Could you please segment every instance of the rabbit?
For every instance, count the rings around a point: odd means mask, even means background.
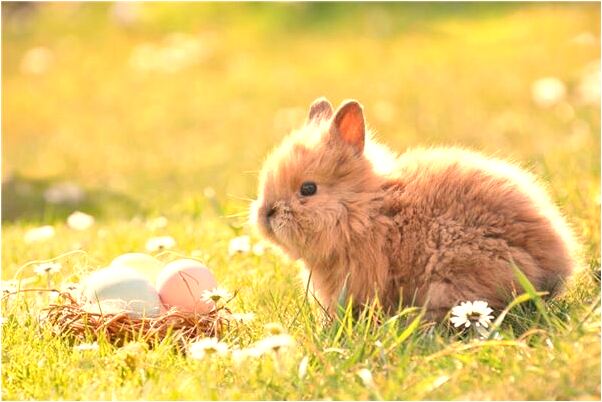
[[[393,311],[401,305],[424,306],[429,317],[441,320],[450,309],[462,301],[484,300],[494,309],[503,309],[511,299],[514,292],[521,293],[522,289],[512,268],[513,262],[537,289],[556,296],[576,266],[576,242],[573,232],[542,186],[533,175],[515,164],[457,147],[416,148],[399,155],[375,141],[365,122],[363,107],[355,100],[345,101],[336,112],[326,98],[318,98],[311,105],[305,124],[286,138],[267,158],[260,173],[258,199],[251,204],[251,220],[263,237],[280,248],[293,259],[301,259],[308,271],[316,298],[328,312],[333,313],[343,287],[357,307],[376,299],[385,310]]]

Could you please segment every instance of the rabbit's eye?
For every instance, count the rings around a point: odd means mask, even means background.
[[[312,182],[305,182],[301,184],[300,192],[302,196],[310,196],[315,194],[317,190],[317,186],[316,183]]]

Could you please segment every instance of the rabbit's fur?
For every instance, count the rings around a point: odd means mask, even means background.
[[[510,163],[459,148],[434,148],[410,150],[399,156],[374,141],[365,126],[363,108],[355,101],[345,102],[335,114],[328,100],[319,97],[312,105],[306,124],[287,138],[267,159],[260,176],[258,200],[252,206],[253,220],[262,235],[295,259],[300,258],[311,272],[312,283],[319,301],[332,311],[346,280],[348,293],[359,306],[377,296],[385,309],[396,308],[398,303],[426,305],[431,317],[441,317],[460,301],[485,300],[494,308],[504,308],[513,292],[522,290],[511,267],[511,260],[521,269],[537,289],[556,294],[574,267],[575,242],[571,230],[543,188],[531,174]],[[300,195],[300,188],[303,182],[315,182],[318,191],[313,195]]]

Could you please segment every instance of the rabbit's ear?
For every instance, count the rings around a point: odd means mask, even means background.
[[[365,136],[365,125],[362,106],[356,100],[350,100],[345,102],[338,110],[332,122],[330,130],[332,135],[338,138],[344,142],[354,147],[358,153],[362,153],[364,148]]]
[[[330,118],[333,113],[333,108],[330,102],[324,97],[319,97],[311,104],[307,120],[308,122],[313,121],[325,120]]]

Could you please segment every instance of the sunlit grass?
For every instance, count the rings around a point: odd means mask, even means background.
[[[66,281],[79,281],[87,272],[105,266],[122,252],[144,252],[149,238],[170,235],[176,242],[171,252],[156,253],[163,262],[187,255],[204,260],[224,287],[239,293],[232,303],[236,311],[256,313],[254,322],[223,337],[228,346],[250,346],[265,335],[264,324],[280,322],[298,345],[281,360],[269,356],[238,365],[229,358],[196,361],[176,353],[169,339],[133,359],[101,339],[98,351],[75,351],[70,341],[37,324],[38,311],[49,302],[48,295],[31,295],[2,304],[2,397],[11,399],[600,399],[600,105],[584,101],[580,86],[591,63],[600,62],[599,4],[481,5],[244,4],[143,5],[129,17],[108,4],[71,5],[41,4],[33,15],[3,13],[2,191],[2,281],[21,275],[27,286],[57,286]],[[582,240],[586,267],[564,297],[546,304],[518,299],[498,327],[501,338],[475,342],[444,325],[434,326],[419,319],[419,310],[405,309],[392,319],[372,308],[355,317],[346,310],[329,326],[312,300],[307,301],[297,265],[270,249],[262,255],[228,252],[231,238],[251,233],[245,224],[249,201],[255,196],[257,172],[266,153],[293,127],[302,123],[309,103],[322,94],[336,103],[352,96],[364,104],[368,121],[380,139],[400,151],[418,145],[457,144],[517,160],[541,177]],[[551,107],[539,107],[532,97],[532,84],[542,77],[554,77],[566,84],[566,96]],[[66,181],[83,191],[83,199],[72,189],[72,202],[50,203],[49,188]],[[76,209],[95,216],[94,226],[80,231],[70,228],[65,220]],[[55,259],[62,264],[62,270],[49,278],[36,276],[32,262]],[[55,235],[45,241],[26,243],[26,231],[45,224],[54,225]],[[152,224],[160,215],[167,217],[167,226]],[[308,364],[302,376],[298,369],[305,356]]]

